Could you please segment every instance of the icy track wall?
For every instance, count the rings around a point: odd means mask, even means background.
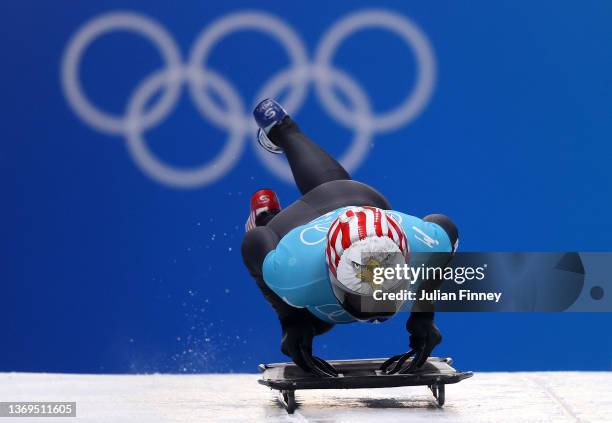
[[[280,333],[274,314],[243,267],[239,250],[250,194],[261,187],[275,188],[285,206],[298,197],[283,163],[255,148],[249,110],[263,94],[279,96],[306,132],[343,161],[354,177],[382,190],[396,209],[420,217],[437,211],[451,216],[460,227],[462,251],[607,251],[612,240],[610,163],[612,131],[609,121],[612,66],[610,47],[612,4],[505,4],[480,1],[463,4],[447,1],[434,7],[420,2],[377,2],[375,11],[365,3],[267,2],[255,10],[251,2],[213,2],[81,3],[58,1],[31,3],[6,2],[1,5],[2,50],[9,65],[0,70],[4,81],[0,170],[3,181],[2,292],[0,310],[5,348],[0,349],[0,371],[89,372],[253,372],[258,363],[284,360],[279,351]],[[608,370],[612,368],[611,314],[449,314],[436,318],[445,340],[434,354],[453,356],[462,368],[474,370]],[[325,358],[387,356],[407,348],[403,315],[384,324],[339,326],[315,342],[315,349]]]

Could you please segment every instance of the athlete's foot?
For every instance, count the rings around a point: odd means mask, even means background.
[[[267,189],[261,189],[254,193],[250,202],[250,213],[245,226],[245,230],[247,232],[257,226],[262,226],[268,223],[274,216],[280,212],[281,208],[278,197],[274,191]]]
[[[269,99],[265,99],[256,106],[253,112],[254,119],[259,127],[257,134],[257,139],[262,148],[272,153],[277,154],[282,153],[282,148],[273,143],[268,136],[268,134],[273,127],[281,122],[287,115],[286,111],[276,101]]]

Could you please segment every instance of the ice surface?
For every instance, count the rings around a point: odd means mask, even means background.
[[[300,406],[293,416],[289,416],[276,402],[276,392],[258,384],[256,374],[179,375],[85,375],[0,373],[0,401],[77,401],[77,418],[53,418],[53,423],[98,422],[120,423],[125,422],[207,422],[211,421],[270,422],[378,422],[496,422],[503,421],[526,422],[612,422],[612,372],[535,372],[531,373],[476,373],[474,377],[455,385],[447,385],[446,391],[447,402],[443,409],[436,408],[429,390],[425,387],[406,387],[383,389],[297,391],[296,398]],[[24,423],[27,419],[2,419]]]

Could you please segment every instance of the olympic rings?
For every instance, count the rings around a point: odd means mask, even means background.
[[[181,59],[179,50],[171,37],[162,26],[150,19],[133,13],[110,13],[94,19],[81,28],[68,44],[62,63],[62,84],[68,101],[77,115],[90,125],[99,130],[111,134],[120,134],[125,132],[127,128],[126,120],[101,111],[88,100],[81,87],[79,75],[79,66],[84,53],[87,48],[97,37],[114,30],[122,30],[135,32],[150,40],[159,50],[168,69],[181,69]],[[174,83],[164,94],[149,114],[141,117],[143,129],[153,126],[168,114],[178,98],[180,86]]]
[[[223,38],[237,31],[252,30],[258,30],[278,39],[286,50],[292,64],[290,69],[299,69],[308,66],[306,50],[296,33],[288,26],[277,18],[263,13],[253,12],[243,12],[230,15],[218,20],[202,31],[196,40],[189,61],[190,67],[197,68],[204,65],[213,46]],[[287,97],[283,102],[285,107],[289,110],[296,110],[303,100],[306,94],[306,83],[298,79]],[[211,107],[203,107],[202,112],[210,118],[224,120],[224,111]],[[207,96],[204,91],[200,91],[201,95],[194,94],[194,99],[201,98],[200,104],[212,105],[213,101],[204,101],[203,96]],[[251,121],[250,110],[249,115],[245,117],[247,127]],[[257,103],[262,97],[253,102],[253,107]]]
[[[374,116],[370,117],[373,129],[377,131],[389,131],[402,126],[411,121],[422,110],[432,94],[435,80],[435,61],[433,53],[425,36],[416,25],[397,14],[385,11],[366,11],[351,15],[335,24],[324,36],[317,51],[315,62],[323,69],[330,68],[332,55],[338,48],[341,42],[350,35],[364,28],[371,27],[378,27],[390,30],[400,36],[415,53],[417,65],[417,78],[415,90],[401,105],[394,110],[378,117]],[[333,89],[327,84],[330,80],[322,79],[320,84],[316,86],[318,94],[327,110],[335,119],[349,127],[356,117],[348,111],[335,95]]]
[[[295,113],[301,106],[312,83],[324,108],[335,121],[356,133],[352,143],[339,160],[349,172],[357,168],[366,157],[375,134],[400,128],[415,119],[428,103],[435,85],[436,66],[434,53],[425,34],[409,19],[396,13],[382,10],[364,10],[347,16],[335,23],[324,35],[315,52],[315,59],[310,63],[305,46],[293,29],[279,18],[263,12],[236,12],[220,18],[202,30],[196,39],[186,64],[175,42],[163,26],[150,18],[132,12],[113,12],[96,17],[82,26],[68,42],[61,64],[61,82],[65,97],[76,115],[85,123],[103,133],[122,136],[126,141],[128,151],[144,173],[160,183],[181,188],[193,188],[211,184],[229,172],[238,159],[253,127],[250,110],[260,100],[267,97],[276,97],[282,92],[288,92],[282,102],[290,113]],[[401,38],[415,55],[417,70],[415,85],[406,99],[394,109],[377,115],[372,111],[370,100],[358,83],[347,73],[333,66],[332,59],[342,42],[355,32],[372,27],[387,29]],[[123,116],[118,116],[100,109],[87,98],[81,85],[80,66],[85,51],[97,38],[114,31],[133,32],[151,41],[158,50],[165,66],[143,79],[133,91]],[[147,146],[143,133],[164,121],[176,106],[185,83],[193,102],[201,116],[217,127],[228,132],[228,139],[223,149],[212,161],[190,169],[177,169],[155,157]],[[233,33],[246,30],[263,32],[277,40],[287,53],[291,65],[266,81],[253,100],[245,102],[227,78],[206,66],[211,51],[220,40]],[[292,181],[290,170],[284,161],[257,148],[257,155],[268,169],[283,180]],[[338,98],[334,89],[339,89],[350,103],[350,109]],[[225,108],[216,104],[214,98],[220,98]],[[156,98],[153,105],[147,106],[152,98]]]
[[[231,86],[218,75],[210,71],[206,74],[200,69],[189,69],[177,77],[182,80],[186,80],[198,87],[211,86],[225,99],[229,100],[228,104],[231,114],[227,119],[230,136],[222,151],[212,163],[201,165],[197,169],[177,170],[160,161],[149,151],[142,136],[142,129],[139,119],[148,100],[172,77],[163,72],[154,74],[146,79],[139,87],[130,100],[127,111],[129,129],[127,133],[128,147],[136,162],[144,172],[160,182],[176,186],[183,186],[187,187],[204,185],[213,181],[224,175],[228,171],[238,158],[244,144],[245,134],[239,118],[244,115],[239,98]]]

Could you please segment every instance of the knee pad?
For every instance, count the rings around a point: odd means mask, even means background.
[[[444,229],[448,236],[451,244],[453,247],[453,251],[455,251],[457,247],[459,236],[458,229],[452,220],[448,217],[442,214],[432,214],[423,218],[424,221],[435,223]]]

